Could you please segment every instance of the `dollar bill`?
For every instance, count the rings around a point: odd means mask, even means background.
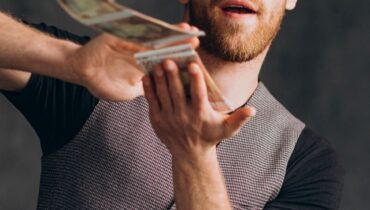
[[[201,31],[194,32],[186,31],[165,22],[146,15],[117,3],[111,0],[58,0],[58,2],[65,11],[76,20],[85,25],[99,31],[108,33],[129,41],[153,48],[159,48],[193,37],[206,35]]]
[[[145,73],[151,75],[155,66],[161,63],[166,59],[170,59],[176,62],[179,68],[182,81],[184,85],[186,94],[188,98],[191,98],[190,89],[190,83],[188,73],[188,67],[189,63],[195,62],[199,64],[203,72],[207,88],[208,99],[212,106],[214,110],[219,111],[217,112],[227,113],[232,111],[232,106],[225,98],[220,91],[202,63],[197,53],[189,43],[184,45],[180,45],[157,50],[148,51],[135,54],[135,58],[142,69]]]

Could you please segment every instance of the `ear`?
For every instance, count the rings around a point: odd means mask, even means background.
[[[292,10],[296,7],[297,1],[298,0],[287,0],[286,3],[286,10]],[[181,0],[179,1],[183,1],[185,0]]]

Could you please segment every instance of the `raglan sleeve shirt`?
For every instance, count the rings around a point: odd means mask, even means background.
[[[99,100],[89,93],[87,89],[83,87],[65,82],[54,78],[33,74],[24,90],[20,92],[15,92],[1,91],[6,97],[26,118],[39,136],[41,146],[44,155],[52,154],[65,145],[76,136],[87,120],[97,104]],[[297,143],[288,163],[285,179],[279,194],[275,199],[266,204],[265,209],[269,210],[288,209],[296,210],[333,209],[339,209],[343,180],[343,169],[339,162],[335,152],[329,142],[317,135],[310,128],[305,128],[298,139]],[[88,42],[91,38],[78,36],[73,34],[45,24],[28,24],[39,30],[52,35],[60,39],[65,39],[78,43],[82,45]]]

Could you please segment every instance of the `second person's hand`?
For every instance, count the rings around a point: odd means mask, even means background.
[[[73,53],[68,56],[66,66],[71,74],[72,82],[79,84],[87,88],[92,94],[101,99],[111,101],[124,101],[133,99],[144,94],[141,80],[144,74],[139,68],[134,58],[134,54],[141,51],[150,50],[150,49],[140,45],[122,40],[113,36],[107,34],[103,34],[87,43],[86,45],[79,48]],[[180,44],[189,43],[196,47],[200,44],[198,38],[192,38],[176,44]],[[199,30],[190,26],[186,23],[182,23],[177,26],[186,30]]]
[[[72,67],[70,70],[76,80],[74,82],[87,88],[92,94],[101,99],[111,101],[123,101],[132,99],[143,94],[140,81],[143,75],[143,72],[139,70],[133,55],[140,51],[147,50],[144,47],[128,42],[107,34],[104,34],[92,40],[84,46],[80,47],[77,51],[68,57],[68,67]]]

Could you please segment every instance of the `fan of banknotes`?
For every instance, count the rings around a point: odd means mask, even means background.
[[[184,30],[160,20],[146,15],[117,3],[113,0],[57,0],[60,6],[72,17],[84,25],[101,32],[108,33],[128,41],[141,44],[153,49],[145,52],[137,53],[135,57],[138,63],[146,74],[150,74],[154,66],[167,59],[172,59],[178,64],[181,70],[182,79],[188,96],[190,97],[189,88],[189,81],[187,73],[187,67],[190,62],[195,62],[200,63],[204,74],[207,86],[208,96],[210,102],[213,108],[217,111],[224,113],[230,112],[232,107],[222,94],[203,65],[196,51],[189,44],[166,47],[167,46],[192,37],[203,36],[206,34],[202,31],[192,32]]]

